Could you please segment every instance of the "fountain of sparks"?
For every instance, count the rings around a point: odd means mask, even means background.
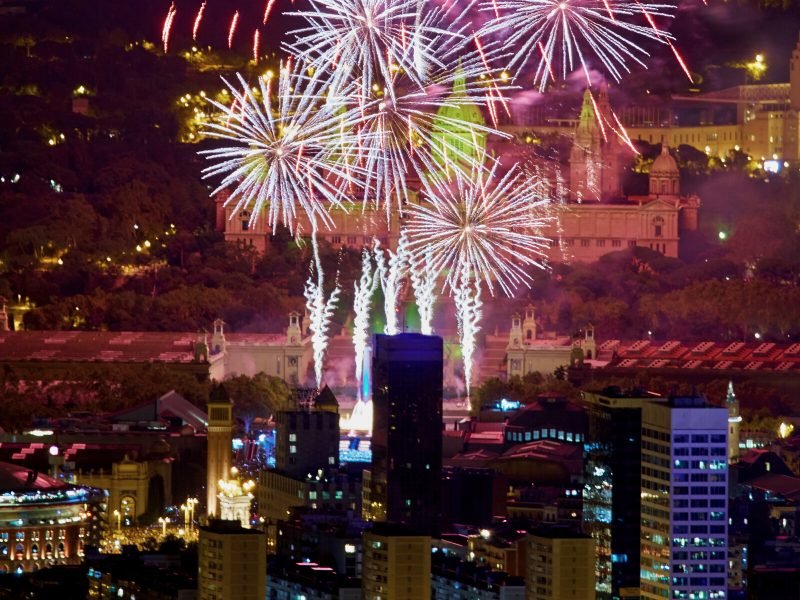
[[[470,393],[477,335],[480,330],[481,311],[482,303],[480,296],[480,285],[475,281],[470,280],[469,267],[465,265],[462,275],[453,292],[453,296],[456,309],[459,339],[464,367],[464,378],[467,401],[471,408]]]
[[[372,256],[369,250],[365,248],[362,252],[362,271],[360,280],[354,283],[354,319],[353,342],[355,354],[355,365],[356,381],[358,382],[357,399],[366,401],[368,399],[363,395],[362,374],[369,370],[369,363],[365,361],[365,353],[369,340],[370,314],[372,297],[377,288],[378,282],[378,274],[373,270],[372,261]]]
[[[403,230],[401,232],[396,251],[381,249],[378,241],[375,245],[375,254],[377,269],[377,276],[380,282],[384,296],[384,306],[386,322],[385,331],[386,335],[397,335],[400,331],[398,320],[398,300],[402,284],[408,268],[408,240]]]
[[[433,335],[433,311],[436,298],[436,286],[439,273],[434,267],[430,249],[425,249],[420,256],[412,254],[409,259],[410,268],[409,273],[420,318],[420,332],[426,335]]]
[[[304,292],[310,319],[309,329],[313,332],[311,337],[314,360],[315,379],[317,388],[321,388],[325,354],[328,345],[330,321],[338,301],[340,290],[338,281],[329,296],[326,298],[324,288],[324,275],[319,256],[316,231],[312,231],[312,239],[314,261],[311,266],[311,272],[305,286]]]

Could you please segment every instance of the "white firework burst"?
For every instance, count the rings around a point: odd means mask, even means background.
[[[427,70],[433,66],[443,67],[457,52],[459,42],[466,39],[468,23],[462,19],[474,2],[466,2],[459,15],[445,23],[443,10],[422,0],[310,0],[310,9],[287,14],[304,18],[307,26],[288,32],[295,37],[295,42],[285,45],[291,53],[305,61],[313,69],[330,73],[334,89],[345,87],[352,81],[356,81],[364,97],[375,83],[381,86],[392,79],[399,70],[406,73],[419,89],[424,89]]]
[[[543,231],[555,218],[549,199],[541,195],[542,188],[516,164],[501,176],[499,162],[489,160],[489,167],[475,166],[469,175],[457,169],[450,180],[438,177],[426,179],[423,186],[423,201],[409,207],[406,228],[412,253],[431,253],[434,269],[445,273],[445,285],[454,291],[466,269],[479,285],[485,285],[492,295],[496,286],[510,296],[519,285],[530,285],[533,279],[532,269],[544,269],[550,239],[543,236]]]
[[[362,116],[356,128],[358,149],[366,175],[364,200],[385,208],[387,215],[408,202],[408,180],[439,169],[448,161],[470,166],[473,157],[466,149],[475,144],[481,145],[488,134],[504,135],[484,124],[481,110],[485,105],[493,121],[497,121],[498,106],[505,105],[505,84],[492,65],[502,52],[497,44],[482,45],[472,32],[466,16],[474,1],[464,3],[456,11],[439,7],[423,0],[311,0],[311,10],[294,13],[307,19],[308,27],[295,31],[296,41],[289,47],[320,72],[328,72],[334,91],[352,84],[353,94],[336,94],[346,108]],[[463,107],[470,118],[463,118]]]
[[[304,75],[304,67],[290,64],[282,65],[276,79],[266,75],[258,79],[257,86],[251,88],[239,74],[238,85],[225,82],[234,100],[230,106],[209,100],[222,113],[222,120],[205,123],[202,133],[208,137],[230,142],[227,146],[201,151],[214,164],[204,169],[204,178],[224,175],[215,193],[225,188],[232,189],[228,202],[235,204],[235,211],[251,210],[251,225],[268,209],[267,220],[273,231],[280,222],[294,232],[299,211],[305,212],[313,226],[331,226],[330,207],[344,207],[347,191],[363,186],[362,169],[358,165],[354,129],[359,117],[355,112],[341,109],[341,104],[327,96],[326,84],[318,78]]]
[[[506,43],[517,47],[510,62],[510,67],[520,67],[528,63],[536,65],[534,82],[543,91],[548,80],[554,80],[559,73],[561,78],[581,67],[588,77],[590,55],[598,59],[597,67],[601,66],[618,82],[624,72],[630,72],[628,60],[646,67],[643,58],[649,55],[642,43],[654,42],[672,45],[673,36],[657,25],[655,18],[673,18],[674,4],[641,2],[637,0],[483,0],[480,8],[494,15],[481,29],[481,35],[489,36],[510,31]]]

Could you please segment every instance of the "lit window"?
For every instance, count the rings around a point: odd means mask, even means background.
[[[290,445],[289,450],[290,454],[295,454],[297,451],[296,445]]]
[[[296,442],[296,437],[297,439],[296,433],[290,433],[289,436],[289,441],[292,442]]]

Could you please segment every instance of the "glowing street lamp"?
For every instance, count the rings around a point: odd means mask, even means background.
[[[115,510],[114,509],[113,514],[116,518],[117,522],[117,530],[118,532],[121,528],[121,514],[119,510]]]
[[[169,518],[159,517],[158,520],[162,527],[162,537],[166,537],[166,529],[167,525],[169,522]]]

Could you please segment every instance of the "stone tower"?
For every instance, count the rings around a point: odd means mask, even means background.
[[[728,421],[729,425],[728,438],[728,456],[729,464],[736,464],[739,460],[739,450],[740,426],[742,419],[739,410],[739,403],[735,394],[732,381],[729,381],[726,398],[726,406],[728,410]]]
[[[620,160],[622,149],[617,137],[608,124],[613,123],[606,85],[602,84],[595,103],[590,89],[585,90],[583,101],[570,155],[570,199],[574,201],[608,201],[622,196]]]
[[[535,310],[533,305],[526,305],[525,314],[525,318],[522,324],[522,328],[524,337],[524,343],[529,344],[533,343],[537,337],[537,327],[535,319]]]
[[[233,427],[232,404],[223,383],[212,391],[208,404],[207,451],[207,482],[206,486],[207,498],[207,517],[213,517],[218,516],[219,512],[218,506],[219,482],[228,480],[230,476],[232,457],[232,431]]]
[[[509,335],[509,341],[508,339],[507,349],[518,349],[522,348],[523,342],[523,335],[520,315],[516,313],[512,315],[512,323]]]

